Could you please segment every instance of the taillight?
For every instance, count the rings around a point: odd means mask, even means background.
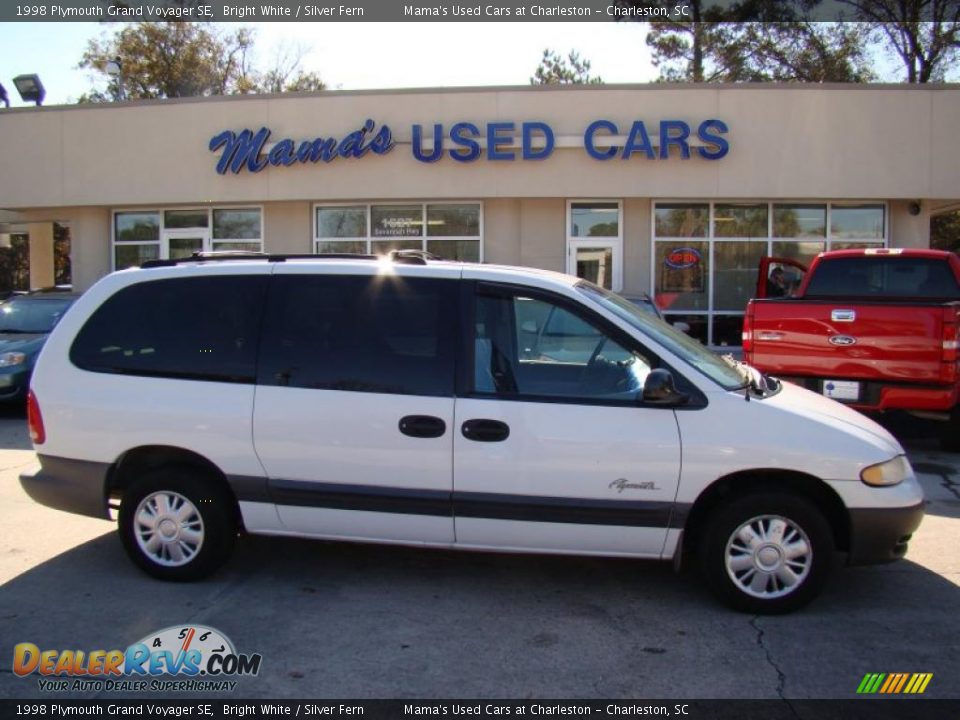
[[[957,378],[958,342],[957,312],[950,309],[944,311],[942,331],[941,382],[948,384],[955,383]]]
[[[34,393],[31,389],[28,394],[27,403],[27,415],[29,432],[32,442],[37,445],[45,443],[45,431],[42,416],[38,402]]]
[[[742,350],[748,363],[750,359],[745,356],[752,351],[752,320],[753,304],[749,302],[744,318],[742,330]]]

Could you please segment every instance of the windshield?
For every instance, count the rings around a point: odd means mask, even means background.
[[[744,378],[740,372],[692,338],[676,330],[666,322],[613,293],[583,280],[575,286],[578,291],[615,314],[654,341],[689,364],[725,389],[734,390],[744,387]]]
[[[60,318],[72,303],[73,299],[29,298],[15,298],[0,305],[0,333],[9,333],[38,334],[49,333]]]

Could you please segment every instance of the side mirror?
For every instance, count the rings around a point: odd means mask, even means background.
[[[641,399],[643,403],[651,405],[667,406],[682,405],[689,401],[689,395],[680,392],[676,389],[674,377],[669,370],[660,368],[652,370],[647,376],[642,392]]]

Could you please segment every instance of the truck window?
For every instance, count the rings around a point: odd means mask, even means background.
[[[891,298],[952,299],[960,298],[960,292],[948,263],[936,259],[909,257],[850,257],[832,259],[821,263],[811,277],[806,293],[808,298],[825,297]]]

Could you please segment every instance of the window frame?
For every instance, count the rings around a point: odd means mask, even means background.
[[[743,317],[745,309],[735,312],[715,308],[716,243],[766,242],[766,256],[774,256],[773,243],[808,242],[822,242],[825,251],[832,251],[834,244],[865,244],[880,248],[889,247],[890,212],[889,202],[863,199],[828,200],[787,198],[777,200],[750,198],[721,199],[685,198],[661,198],[651,200],[650,227],[650,257],[649,294],[657,303],[657,243],[662,242],[682,243],[703,242],[708,246],[709,269],[706,280],[707,308],[700,310],[674,310],[660,308],[665,320],[680,319],[685,316],[695,316],[704,318],[706,322],[706,346],[712,349],[729,351],[741,345],[717,345],[714,341],[714,329],[715,317]],[[719,205],[767,205],[767,237],[718,237],[715,233],[715,208]],[[882,239],[852,239],[836,238],[831,235],[831,213],[833,208],[864,206],[876,206],[882,208],[884,216]],[[656,212],[659,205],[671,205],[675,204],[708,205],[708,222],[706,235],[691,237],[658,236],[656,232]],[[824,205],[826,209],[824,235],[822,239],[808,236],[789,238],[774,236],[774,212],[776,207],[790,205]]]
[[[622,199],[587,198],[577,199],[566,199],[565,217],[566,273],[578,277],[576,265],[577,261],[576,250],[583,248],[599,248],[612,250],[612,263],[611,290],[619,293],[623,288],[623,252],[624,220],[623,203]],[[574,204],[580,205],[599,204],[615,204],[617,211],[617,237],[612,236],[593,238],[581,236],[573,236],[572,231],[572,216]]]
[[[366,255],[373,254],[372,243],[380,241],[420,239],[421,245],[420,250],[429,252],[429,241],[476,241],[478,245],[478,263],[484,262],[485,247],[484,204],[482,200],[464,199],[460,200],[399,200],[316,202],[312,204],[312,229],[311,252],[315,254],[324,254],[317,251],[320,242],[337,243],[364,242]],[[479,211],[478,226],[478,236],[428,236],[428,226],[427,207],[437,205],[476,205]],[[419,236],[375,237],[372,233],[372,207],[385,205],[419,205],[421,209],[421,232]],[[319,227],[318,210],[322,208],[348,208],[346,207],[364,208],[366,216],[366,236],[327,238],[318,237]]]
[[[264,204],[235,204],[198,206],[192,205],[111,208],[110,239],[110,272],[116,272],[116,248],[120,246],[153,245],[158,247],[158,259],[170,259],[164,256],[164,250],[168,251],[168,243],[164,236],[166,232],[184,233],[197,232],[205,235],[209,250],[205,248],[203,252],[212,251],[215,242],[237,242],[251,245],[251,251],[264,251],[265,243],[264,233],[265,221]],[[260,218],[260,240],[213,238],[213,214],[214,210],[257,210]],[[157,241],[145,241],[137,242],[117,241],[116,232],[116,216],[131,213],[155,213],[159,216],[158,237]],[[206,227],[186,228],[165,228],[165,214],[170,211],[187,211],[206,212],[208,222]]]

